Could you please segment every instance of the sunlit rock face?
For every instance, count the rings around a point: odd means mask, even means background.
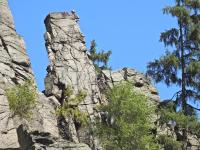
[[[156,89],[151,83],[150,79],[145,76],[145,74],[140,73],[134,69],[128,68],[123,68],[123,69],[115,71],[105,70],[104,69],[98,77],[98,84],[100,88],[101,91],[105,90],[107,88],[111,88],[115,85],[125,81],[131,83],[134,89],[137,91],[146,95],[148,99],[151,104],[158,105],[160,101],[157,90]]]
[[[0,150],[15,150],[19,149],[26,150],[102,150],[99,140],[95,136],[93,132],[93,124],[96,119],[100,119],[101,115],[97,110],[97,105],[106,105],[108,102],[104,94],[107,89],[112,87],[117,84],[126,81],[132,84],[135,90],[141,92],[147,96],[149,104],[156,106],[161,103],[157,91],[145,75],[129,68],[124,68],[117,71],[103,70],[97,75],[95,68],[92,62],[88,57],[89,54],[85,45],[84,35],[82,34],[78,23],[79,18],[75,12],[66,12],[50,13],[46,18],[44,22],[46,27],[46,31],[44,35],[46,49],[48,54],[50,64],[47,68],[47,74],[45,80],[45,89],[43,93],[37,91],[36,107],[32,111],[33,116],[29,119],[21,119],[17,116],[12,116],[7,98],[5,94],[6,90],[18,84],[23,84],[27,79],[32,80],[36,84],[28,55],[27,55],[24,42],[21,36],[16,32],[13,19],[8,4],[8,0],[0,0]],[[65,88],[71,86],[75,94],[81,91],[88,93],[86,97],[77,107],[88,116],[89,125],[85,127],[78,125],[75,120],[67,117],[57,115],[57,108],[63,104]],[[193,145],[197,145],[193,149],[197,148],[199,140],[193,140],[197,137],[191,135],[189,140]],[[157,130],[158,134],[166,133],[169,128],[164,129],[158,128]],[[152,124],[159,116],[153,115],[152,118]]]
[[[49,58],[50,64],[47,69],[48,74],[45,79],[45,94],[48,96],[54,96],[61,104],[63,100],[63,94],[66,88],[70,86],[76,94],[79,91],[85,91],[87,94],[86,98],[79,104],[79,109],[89,116],[89,120],[91,124],[88,128],[84,128],[77,129],[75,122],[70,122],[70,138],[74,142],[83,142],[88,144],[94,149],[98,148],[94,135],[89,133],[92,127],[92,122],[94,122],[95,118],[99,115],[95,109],[96,105],[101,103],[101,98],[96,78],[96,74],[95,69],[92,62],[88,57],[83,34],[81,32],[78,23],[78,17],[75,12],[69,13],[65,12],[61,13],[52,13],[47,16],[45,20],[45,23],[47,31],[44,36],[46,43],[45,43]]]
[[[6,0],[1,0],[0,5],[0,56],[1,60],[0,62],[1,68],[0,66],[1,82],[0,87],[5,89],[4,83],[7,84],[14,84],[21,83],[23,80],[28,79],[33,79],[33,74],[28,56],[27,55],[24,42],[22,37],[16,32],[11,12],[8,6],[8,1]]]
[[[91,148],[84,144],[75,144],[60,138],[59,132],[57,124],[57,118],[55,110],[59,104],[55,101],[53,97],[48,98],[43,94],[37,91],[37,100],[35,108],[32,112],[33,112],[32,118],[28,120],[22,119],[16,116],[12,116],[7,98],[5,95],[5,90],[10,88],[18,84],[22,84],[26,80],[33,80],[35,83],[33,72],[31,68],[31,64],[28,56],[26,52],[25,45],[22,37],[16,32],[12,15],[8,5],[8,0],[1,0],[0,3],[0,150],[17,149],[31,150],[42,149],[78,149],[83,149],[87,150]]]
[[[92,107],[90,106],[100,103],[100,94],[96,79],[96,74],[95,69],[91,61],[88,57],[86,51],[87,51],[84,40],[84,37],[80,30],[75,14],[61,13],[53,13],[48,15],[45,21],[47,31],[45,34],[46,46],[50,61],[50,64],[47,69],[48,73],[45,82],[46,89],[45,90],[45,95],[54,95],[58,100],[62,97],[62,93],[64,89],[68,86],[72,86],[74,91],[78,93],[78,90],[83,90],[87,92],[87,97],[81,105],[80,103],[80,108],[85,111],[89,112],[91,119],[95,115]]]
[[[34,79],[29,59],[26,53],[25,46],[23,39],[16,32],[11,12],[8,6],[8,1],[6,0],[1,0],[0,3],[0,149],[19,148],[20,146],[18,142],[18,138],[15,124],[10,114],[9,105],[7,99],[5,95],[5,89],[6,89],[16,84],[21,83],[26,79]]]
[[[85,44],[84,37],[80,30],[78,23],[78,17],[74,11],[70,13],[65,12],[57,13],[51,13],[45,18],[45,23],[47,31],[44,36],[45,38],[45,43],[49,58],[50,63],[47,69],[47,75],[45,79],[45,89],[44,93],[37,92],[38,96],[37,100],[37,104],[33,112],[33,116],[31,120],[20,119],[16,116],[11,118],[11,113],[9,109],[9,104],[6,96],[5,95],[5,90],[18,84],[22,84],[25,80],[30,79],[35,82],[34,77],[29,58],[26,52],[24,41],[17,33],[14,25],[12,15],[8,6],[7,0],[2,0],[0,4],[0,14],[1,18],[0,33],[0,102],[0,149],[29,149],[33,150],[46,149],[54,150],[61,149],[88,150],[92,149],[94,150],[101,149],[98,140],[91,131],[93,128],[93,123],[95,119],[101,117],[96,108],[97,105],[104,103],[103,98],[104,95],[100,93],[103,83],[99,80],[97,78],[95,69],[91,60],[89,60],[87,50]],[[61,118],[56,115],[56,110],[62,103],[64,89],[69,86],[72,87],[75,93],[81,90],[86,92],[87,94],[86,98],[78,106],[81,111],[87,114],[90,122],[89,126],[78,128],[75,122],[68,118]],[[102,79],[106,80],[106,84],[110,85],[118,81],[126,79],[124,70],[117,72],[113,72],[111,76],[108,75],[108,71],[103,71],[104,75]],[[140,81],[139,76],[135,77],[131,71],[127,72],[130,74],[131,82],[137,80],[136,84],[142,89],[147,83],[144,78]],[[150,89],[146,88],[147,92]]]

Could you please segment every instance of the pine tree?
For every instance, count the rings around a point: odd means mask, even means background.
[[[112,89],[110,89],[106,92],[106,96],[108,99],[108,105],[102,105],[99,109],[102,115],[102,122],[97,122],[96,127],[96,132],[97,136],[101,139],[102,145],[105,150],[160,150],[159,145],[156,144],[154,136],[150,133],[153,126],[151,121],[152,115],[154,112],[154,106],[149,106],[148,103],[147,97],[140,93],[135,91],[130,83],[126,82],[115,85]]]
[[[175,97],[175,103],[174,112],[179,107],[181,111],[185,116],[189,116],[194,109],[198,110],[197,108],[189,104],[189,102],[195,102],[200,99],[200,13],[199,15],[200,7],[200,0],[176,0],[174,6],[170,6],[163,9],[164,14],[169,14],[177,19],[177,23],[178,27],[170,29],[162,33],[161,32],[160,41],[164,43],[165,47],[168,47],[175,50],[170,51],[166,51],[165,55],[160,58],[153,61],[148,64],[147,68],[147,74],[153,78],[157,83],[162,81],[168,86],[175,85],[180,87],[180,90],[172,97]],[[183,129],[183,141],[187,141],[187,129]]]
[[[101,70],[102,69],[109,69],[108,64],[109,58],[112,52],[109,50],[108,52],[100,51],[102,52],[97,52],[97,45],[95,40],[93,40],[92,39],[91,44],[89,51],[90,53],[89,58],[92,60],[95,67],[97,71]]]

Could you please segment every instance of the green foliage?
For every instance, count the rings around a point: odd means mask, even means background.
[[[163,123],[173,124],[175,127],[175,125],[182,129],[184,128],[185,129],[189,128],[191,125],[192,124],[197,121],[197,119],[195,115],[191,116],[188,116],[184,115],[184,113],[180,111],[181,112],[171,112],[165,109],[161,109],[160,112],[161,117],[160,119],[160,123],[161,123],[165,124]]]
[[[87,115],[84,113],[80,111],[78,107],[73,107],[73,108],[68,105],[67,102],[64,102],[63,106],[62,106],[58,108],[57,107],[56,113],[58,116],[62,116],[61,115],[66,117],[70,117],[74,119],[75,122],[80,124],[83,125],[87,125],[88,121]]]
[[[190,132],[195,135],[198,137],[196,138],[200,138],[200,122],[199,122],[195,121],[197,122],[192,122],[189,127]]]
[[[180,107],[186,116],[188,112],[187,109],[189,105],[190,105],[188,101],[193,102],[200,99],[199,91],[200,89],[200,51],[199,53],[200,47],[200,16],[199,12],[200,6],[199,8],[200,3],[199,0],[176,0],[174,6],[169,6],[163,9],[164,14],[169,14],[177,19],[178,27],[169,29],[162,33],[161,32],[160,41],[164,43],[166,48],[167,47],[175,49],[171,51],[167,51],[165,55],[158,59],[156,59],[148,64],[147,69],[147,74],[153,78],[157,82],[164,82],[168,86],[174,84],[180,88],[179,93],[174,97],[177,105],[176,107]]]
[[[9,103],[10,110],[12,111],[13,115],[13,116],[17,115],[22,118],[26,118],[27,119],[31,117],[31,110],[35,107],[36,101],[36,89],[33,83],[34,82],[29,80],[24,83],[25,84],[20,85],[16,85],[16,86],[12,88],[7,90],[6,93],[7,98]]]
[[[109,69],[108,66],[108,64],[109,58],[112,52],[111,51],[105,52],[103,51],[99,52],[98,53],[96,49],[97,45],[95,41],[96,40],[92,40],[91,42],[90,51],[89,49],[90,54],[89,58],[93,61],[93,63],[97,71],[98,71],[102,69]]]
[[[158,139],[157,137],[159,144],[163,145],[165,150],[182,150],[182,144],[179,142],[175,140],[174,139],[173,137],[165,135],[159,135]]]
[[[71,97],[69,96],[73,95],[73,90],[71,86],[67,86],[64,91],[64,97]]]
[[[157,82],[159,82],[164,81],[169,87],[172,83],[176,83],[179,84],[179,77],[177,77],[177,70],[178,70],[180,66],[179,59],[175,56],[176,55],[167,51],[165,55],[163,56],[158,60],[157,59],[153,62],[150,62],[148,68],[148,75],[149,75]]]
[[[180,6],[179,5],[178,3],[176,6],[171,7],[167,7],[163,9],[163,12],[166,14],[170,14],[174,17],[177,17],[180,22],[181,20],[181,23],[186,24],[190,23],[190,13],[184,5]]]
[[[58,108],[57,107],[56,114],[59,116],[71,117],[75,122],[81,125],[87,125],[88,121],[87,115],[79,110],[78,105],[80,103],[86,98],[87,94],[86,92],[80,91],[73,97],[73,90],[71,86],[69,86],[65,89],[64,94],[65,97],[63,105]]]
[[[131,84],[127,83],[122,83],[115,86],[107,92],[107,97],[109,101],[108,105],[100,107],[100,112],[101,110],[103,114],[107,114],[106,119],[104,118],[102,122],[97,123],[96,128],[97,126],[96,132],[97,136],[99,136],[103,144],[105,150],[131,150],[133,149],[138,150],[150,150],[148,149],[154,150],[158,149],[158,145],[154,144],[153,136],[150,135],[150,130],[152,126],[150,122],[151,115],[155,110],[147,104],[147,98],[143,95],[135,92]]]
[[[193,109],[188,111],[191,112],[189,113],[191,114],[186,116],[182,111],[178,111],[178,112],[174,110],[175,106],[174,102],[171,101],[171,102],[166,103],[164,107],[163,106],[159,108],[158,114],[160,115],[160,119],[159,122],[161,126],[165,124],[172,127],[173,126],[177,128],[177,126],[179,130],[188,129],[188,133],[189,132],[197,136],[198,137],[200,137],[200,122],[198,122],[198,119],[196,113]],[[190,109],[192,108],[187,108]]]
[[[197,119],[195,110],[199,110],[190,104],[200,100],[200,93],[199,95],[200,87],[200,46],[200,16],[199,12],[200,8],[200,0],[176,0],[174,6],[169,6],[163,9],[163,14],[168,14],[177,19],[177,28],[172,28],[162,33],[161,32],[160,41],[164,43],[165,47],[172,48],[174,49],[170,51],[167,51],[165,55],[158,59],[156,59],[148,64],[147,69],[147,75],[151,76],[156,82],[164,82],[168,86],[175,85],[181,89],[173,95],[171,100],[175,100],[170,103],[166,103],[165,107],[160,108],[159,112],[160,116],[159,122],[162,126],[163,124],[176,127],[176,131],[177,137],[181,134],[181,139],[183,149],[187,149],[187,143],[188,133],[200,126]],[[179,149],[174,141],[169,140],[170,138],[166,137],[162,137],[161,143],[170,142],[169,147],[174,145],[177,148],[170,148],[173,149]]]

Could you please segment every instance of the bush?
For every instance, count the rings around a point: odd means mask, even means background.
[[[79,102],[80,103],[86,98],[87,94],[85,92],[81,91],[79,91],[73,98],[73,92],[72,87],[69,86],[65,89],[64,94],[65,97],[63,105],[57,108],[56,113],[59,116],[70,117],[75,121],[76,125],[86,125],[88,123],[88,119],[86,114],[85,113],[80,111],[78,107]]]
[[[158,141],[166,150],[170,149],[177,150],[181,150],[184,143],[183,142],[183,133],[182,133],[185,129],[189,133],[197,136],[198,139],[200,136],[200,124],[198,121],[198,117],[195,111],[194,110],[190,110],[190,115],[185,115],[183,111],[181,110],[177,111],[175,108],[175,102],[173,101],[164,101],[162,105],[160,105],[157,111],[160,118],[157,120],[160,126],[167,125],[169,128],[174,129],[174,132],[178,138],[172,137],[169,135],[161,135],[158,137]]]
[[[157,139],[158,139],[159,144],[163,145],[164,149],[167,150],[182,150],[182,143],[180,143],[180,142],[175,140],[174,137],[165,135],[159,135]]]
[[[34,85],[33,86],[33,81],[27,80],[24,84],[20,85],[16,85],[16,86],[10,89],[6,90],[6,94],[9,104],[10,109],[13,114],[13,116],[17,115],[22,118],[30,118],[31,116],[31,111],[34,107],[36,102],[36,89]]]
[[[114,150],[112,149],[119,150],[150,150],[148,149],[154,150],[158,149],[158,145],[154,143],[154,138],[155,137],[151,136],[150,130],[152,126],[150,119],[151,119],[151,114],[153,113],[154,109],[147,104],[147,98],[143,95],[139,93],[135,92],[131,84],[127,83],[123,83],[113,87],[112,89],[107,92],[107,97],[109,101],[108,105],[100,107],[100,111],[102,111],[103,117],[102,122],[98,122],[96,126],[96,132],[97,136],[101,139],[104,149],[109,150]]]

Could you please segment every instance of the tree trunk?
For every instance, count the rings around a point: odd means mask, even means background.
[[[186,92],[186,68],[185,59],[184,55],[185,55],[184,49],[185,50],[184,46],[183,31],[183,27],[182,22],[181,20],[179,24],[180,28],[180,41],[181,57],[181,65],[182,75],[182,79],[181,100],[182,109],[185,116],[186,115],[187,117],[187,107]],[[187,147],[187,129],[184,129],[182,130],[183,134],[183,149],[186,149]]]

